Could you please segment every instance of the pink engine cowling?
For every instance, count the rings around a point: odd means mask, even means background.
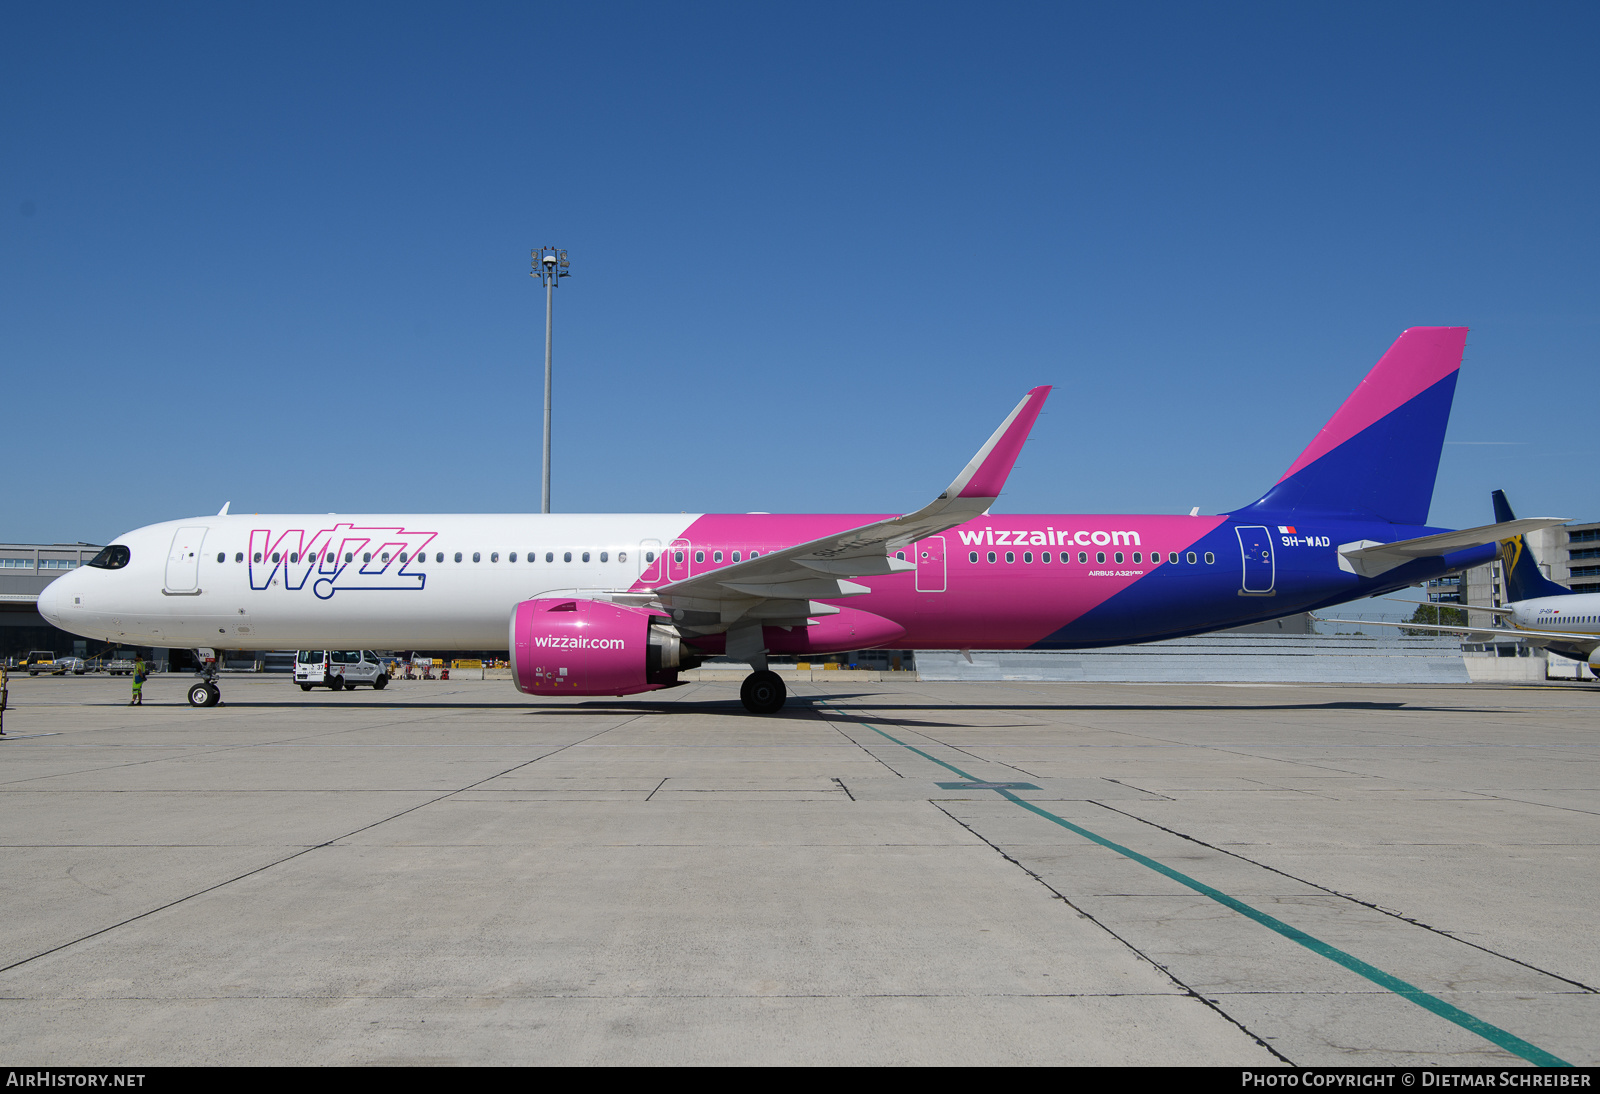
[[[626,695],[675,685],[680,641],[668,628],[652,628],[652,614],[644,609],[579,598],[548,598],[520,602],[512,612],[510,624],[511,665],[516,688],[525,693],[541,695]]]

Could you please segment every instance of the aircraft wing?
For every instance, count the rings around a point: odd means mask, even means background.
[[[674,618],[692,630],[709,633],[743,622],[773,625],[805,625],[807,616],[836,614],[838,609],[813,601],[858,595],[872,591],[848,578],[879,576],[914,570],[916,563],[892,557],[893,550],[959,525],[985,513],[996,500],[1052,388],[1043,385],[1030,390],[954,480],[936,499],[915,512],[832,534],[630,596],[648,597],[674,610]],[[737,655],[731,635],[729,655]]]
[[[1495,614],[1513,614],[1517,609],[1509,606],[1500,606],[1480,605],[1465,603],[1446,603],[1442,602],[1435,606],[1448,610],[1465,610],[1480,611]],[[1414,606],[1420,603],[1419,601],[1390,597],[1383,597],[1386,601]]]
[[[1530,531],[1565,523],[1571,518],[1525,518],[1384,544],[1373,541],[1361,541],[1339,545],[1340,566],[1363,577],[1374,577],[1416,559],[1432,557],[1513,538]]]
[[[1535,645],[1567,644],[1586,645],[1591,649],[1600,647],[1600,636],[1592,633],[1560,632],[1535,629],[1441,625],[1432,625],[1400,621],[1396,622],[1371,620],[1340,619],[1312,614],[1311,618],[1316,622],[1341,623],[1368,626],[1382,626],[1466,635],[1474,637],[1510,637],[1524,639]]]

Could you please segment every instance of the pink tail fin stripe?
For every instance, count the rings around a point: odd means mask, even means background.
[[[1051,386],[1040,386],[1029,391],[946,491],[948,498],[991,498],[998,497],[1051,390]]]
[[[1460,368],[1468,327],[1416,327],[1404,331],[1279,481],[1288,479],[1310,464],[1364,430]]]

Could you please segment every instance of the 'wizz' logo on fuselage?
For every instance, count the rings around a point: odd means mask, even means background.
[[[395,527],[357,527],[344,522],[308,535],[300,528],[276,534],[266,529],[253,529],[250,535],[249,577],[252,590],[263,590],[280,580],[285,589],[300,590],[310,581],[313,594],[324,600],[341,590],[422,590],[427,575],[418,568],[424,561],[425,547],[437,536],[435,532],[417,532]]]

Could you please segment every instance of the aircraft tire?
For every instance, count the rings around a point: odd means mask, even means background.
[[[205,705],[209,707],[215,706],[219,704],[221,699],[220,690],[214,683],[207,683],[208,698]]]
[[[191,706],[201,707],[214,705],[213,691],[209,684],[202,682],[191,685],[187,692],[187,699]]]
[[[781,677],[767,669],[749,674],[741,686],[741,700],[746,709],[753,714],[771,714],[781,709],[787,700],[786,688]]]

